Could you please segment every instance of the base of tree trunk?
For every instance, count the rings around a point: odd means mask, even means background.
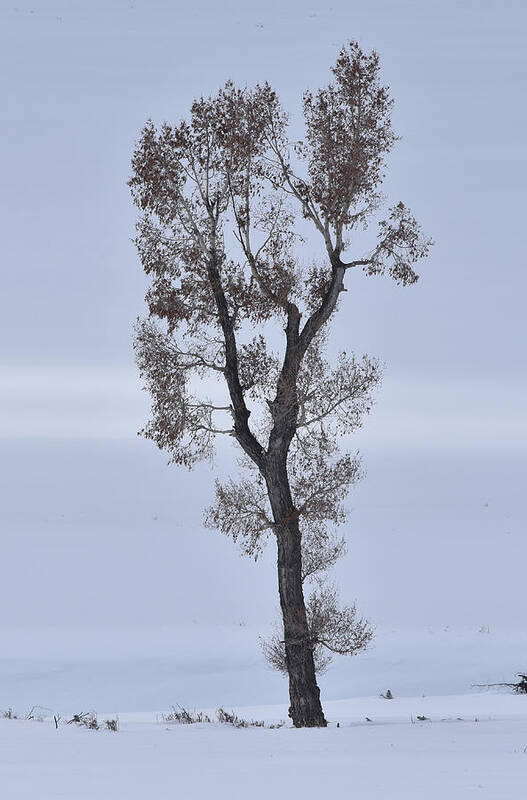
[[[289,707],[289,715],[293,722],[294,727],[298,728],[309,727],[326,727],[328,724],[324,716],[320,703],[318,703],[318,708],[314,708],[309,705],[301,707],[297,704]]]
[[[323,711],[320,699],[320,691],[316,682],[313,664],[297,664],[289,673],[289,686],[290,702],[289,715],[293,722],[294,727],[326,727],[327,723]],[[309,654],[312,662],[312,654],[309,650]]]

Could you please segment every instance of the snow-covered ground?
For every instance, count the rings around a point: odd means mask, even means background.
[[[199,708],[218,706],[245,706],[278,703],[287,699],[287,683],[279,674],[269,669],[261,653],[258,641],[262,628],[244,625],[196,625],[187,627],[108,629],[0,629],[0,709],[12,706],[22,713],[33,705],[40,705],[55,713],[66,714],[88,709],[114,711],[164,711],[173,704]],[[320,679],[323,701],[378,695],[389,687],[396,697],[439,696],[469,693],[472,685],[513,680],[516,673],[526,669],[527,633],[516,629],[431,628],[411,629],[377,628],[375,640],[369,650],[353,658],[338,658]]]
[[[5,800],[50,800],[107,797],[131,800],[177,797],[187,800],[210,798],[354,797],[388,800],[417,798],[459,800],[475,797],[522,800],[527,793],[527,697],[488,693],[430,698],[360,699],[326,702],[326,713],[332,724],[326,730],[235,728],[221,723],[186,725],[165,722],[153,713],[120,714],[120,731],[90,730],[44,722],[0,719],[0,782]],[[284,706],[237,708],[240,716],[275,722],[287,714]]]
[[[521,669],[527,649],[527,635],[511,630],[444,628],[399,631],[378,630],[374,648],[354,659],[340,659],[321,680],[325,713],[330,724],[327,730],[293,730],[287,717],[286,682],[266,668],[257,647],[257,629],[243,625],[205,627],[198,625],[179,629],[3,630],[4,656],[0,661],[0,709],[10,706],[22,718],[34,704],[45,720],[0,719],[0,797],[10,800],[76,800],[104,796],[126,800],[180,798],[338,797],[348,795],[375,800],[425,798],[431,800],[478,797],[521,800],[527,795],[527,698],[507,691],[471,688],[470,683],[514,679],[513,669]],[[167,722],[162,718],[177,704],[207,713],[212,719],[219,704],[248,720],[287,721],[282,729],[238,728],[219,723],[187,725]],[[61,722],[56,730],[52,717],[58,713],[64,721],[76,713],[95,710],[102,729],[94,731]],[[255,699],[284,697],[284,704],[253,705]],[[119,719],[117,733],[104,729],[104,720]],[[390,687],[394,700],[378,697]]]

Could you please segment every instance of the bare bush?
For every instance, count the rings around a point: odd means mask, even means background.
[[[264,721],[252,720],[246,720],[238,716],[234,711],[228,712],[224,709],[220,707],[216,713],[218,721],[223,724],[229,724],[237,728],[259,727],[262,728],[266,727]]]
[[[68,724],[75,724],[81,727],[85,727],[92,730],[98,730],[99,726],[95,712],[92,711],[88,712],[82,712],[78,714],[74,714],[72,718],[66,722]]]
[[[216,710],[216,719],[218,723],[223,724],[230,725],[237,728],[248,728],[252,727],[273,729],[277,729],[285,725],[284,721],[268,725],[262,720],[247,720],[240,717],[233,711],[228,712],[225,708],[221,707]],[[203,723],[214,724],[214,720],[206,714],[202,712],[191,711],[180,706],[176,707],[172,707],[172,711],[168,714],[162,716],[163,722],[176,722],[180,724],[190,724]]]
[[[212,722],[211,718],[201,712],[191,711],[180,706],[174,707],[173,705],[172,710],[169,714],[163,715],[163,721],[168,722],[176,722],[182,724],[211,723]]]

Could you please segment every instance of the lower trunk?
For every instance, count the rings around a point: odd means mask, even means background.
[[[301,535],[297,513],[293,502],[287,469],[287,453],[295,431],[298,408],[295,391],[291,398],[291,383],[278,388],[277,399],[282,394],[282,406],[274,407],[274,426],[270,436],[266,462],[265,478],[277,536],[278,562],[278,585],[283,620],[286,663],[288,672],[290,704],[289,713],[295,727],[323,727],[327,726],[320,700],[320,692],[316,679],[311,638],[307,622],[302,579]],[[291,321],[289,316],[288,329]],[[296,321],[298,327],[299,315]]]
[[[278,576],[280,600],[283,618],[286,661],[288,670],[290,703],[289,715],[295,727],[324,727],[327,723],[324,716],[320,700],[320,692],[316,679],[312,647],[307,623],[301,573],[301,541],[298,523],[295,519],[279,530],[278,537]]]

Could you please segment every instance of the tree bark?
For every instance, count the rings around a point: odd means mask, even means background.
[[[307,622],[301,575],[301,558],[300,535],[296,524],[297,531],[288,529],[278,535],[278,578],[280,601],[283,617],[286,660],[288,669],[290,705],[289,714],[295,727],[323,727],[327,726],[320,700],[320,691],[316,679],[312,646]]]
[[[272,478],[268,483],[269,496],[277,528],[278,572],[278,582],[280,601],[283,619],[286,660],[288,670],[290,703],[289,714],[295,727],[323,727],[327,726],[320,699],[320,692],[316,679],[312,645],[307,621],[302,579],[301,544],[301,535],[296,511],[293,505],[286,471],[272,473]]]
[[[283,620],[285,651],[289,680],[290,709],[289,714],[295,727],[323,727],[327,726],[320,700],[320,692],[316,679],[312,644],[307,621],[302,579],[301,536],[297,510],[293,502],[287,469],[287,458],[291,442],[296,432],[298,416],[297,380],[301,357],[299,350],[299,328],[301,316],[296,305],[290,303],[287,310],[286,351],[274,401],[269,404],[273,420],[263,472],[265,478],[277,536],[278,587]]]

